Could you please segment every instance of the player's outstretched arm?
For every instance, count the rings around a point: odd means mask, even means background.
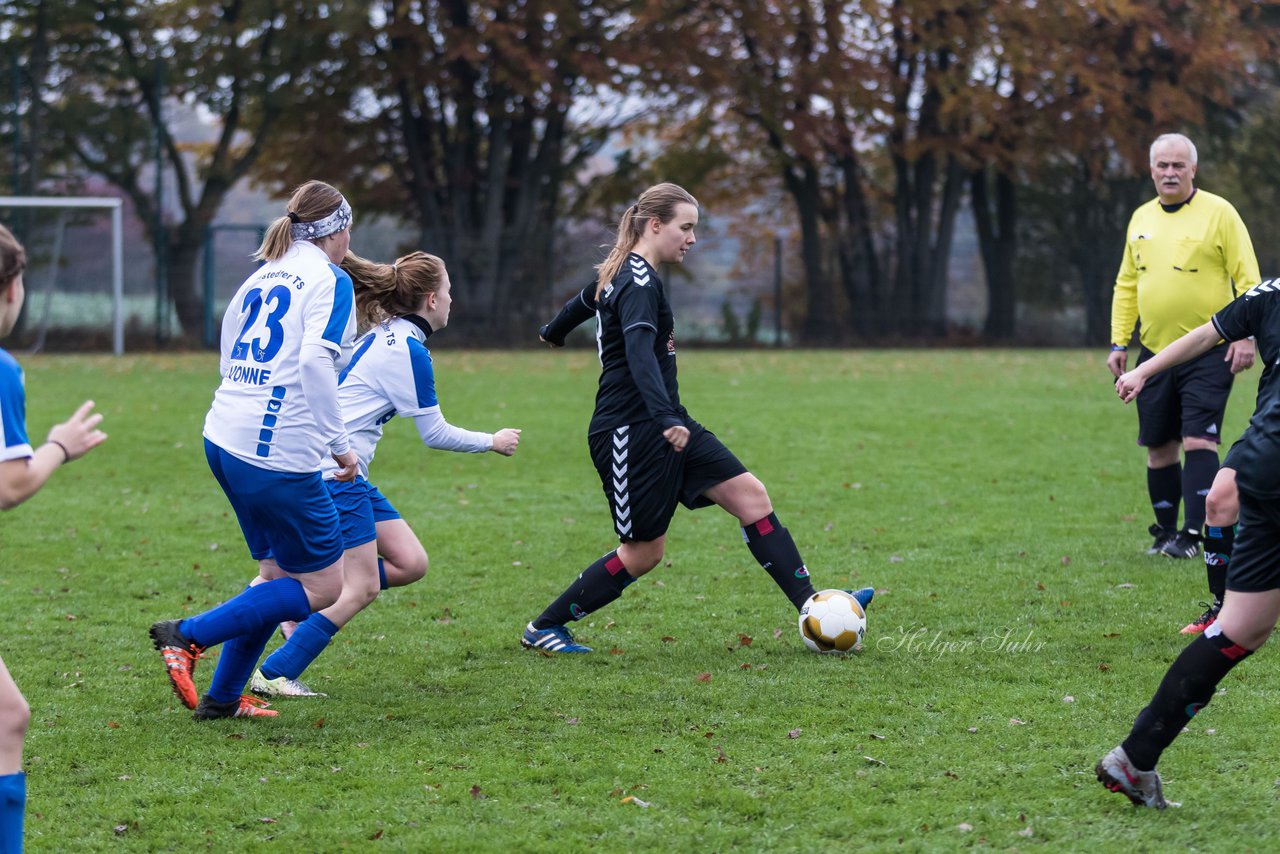
[[[1221,336],[1212,322],[1208,322],[1186,334],[1159,353],[1118,378],[1116,382],[1116,392],[1125,403],[1131,402],[1137,395],[1150,377],[1161,371],[1179,365],[1207,352],[1221,340]]]
[[[35,449],[31,457],[4,461],[0,466],[0,509],[10,509],[24,502],[38,491],[59,466],[83,456],[106,440],[107,435],[97,427],[102,420],[102,414],[93,413],[94,401],[85,401],[68,420],[50,429],[46,443]]]
[[[539,331],[540,340],[555,347],[564,347],[566,336],[575,328],[595,315],[596,307],[595,295],[596,291],[596,283],[592,282],[579,293],[567,301],[555,318],[549,323],[541,327]]]

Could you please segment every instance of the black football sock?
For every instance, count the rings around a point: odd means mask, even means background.
[[[1131,732],[1122,745],[1135,767],[1142,771],[1153,770],[1163,752],[1174,740],[1193,716],[1209,703],[1218,684],[1232,668],[1252,653],[1212,626],[1185,648],[1168,670],[1150,704],[1138,715]]]
[[[751,554],[769,574],[792,603],[799,610],[815,592],[806,567],[788,530],[781,525],[775,513],[771,513],[767,517],[743,528],[744,537]]]
[[[1234,542],[1235,526],[1219,527],[1207,524],[1204,531],[1204,557],[1209,591],[1213,598],[1213,606],[1220,607],[1224,598],[1227,573]]]
[[[1148,490],[1157,525],[1167,531],[1173,531],[1177,529],[1182,480],[1180,464],[1176,464],[1158,469],[1147,468]]]
[[[624,588],[633,581],[615,550],[600,558],[585,569],[566,589],[533,623],[535,629],[543,629],[580,619],[619,598]]]
[[[1205,520],[1205,501],[1219,468],[1219,458],[1216,450],[1201,449],[1185,451],[1182,473],[1182,493],[1184,520],[1184,530],[1198,534],[1202,532]]]

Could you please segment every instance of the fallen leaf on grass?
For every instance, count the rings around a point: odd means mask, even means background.
[[[578,724],[580,719],[577,717],[574,717],[567,719],[566,723],[570,725],[574,725]]]
[[[1012,725],[1024,725],[1027,723],[1020,719],[1014,718],[1010,718],[1009,723]]]
[[[117,722],[113,721],[108,721],[106,725],[109,728],[113,729],[117,729],[121,726]]]
[[[738,633],[739,645],[744,647],[749,646],[753,643],[754,638],[746,634]]]
[[[616,647],[610,649],[610,655],[621,655],[625,654],[625,651]]]
[[[1108,672],[1112,668],[1107,664],[1103,663],[1098,665],[1098,669],[1103,672]]]
[[[127,832],[129,826],[125,825],[117,825],[112,829],[116,835],[122,835]]]
[[[711,681],[712,677],[709,672],[702,672],[697,675],[696,681],[705,683]]]
[[[482,793],[480,787],[477,785],[473,785],[470,789],[470,793],[473,800],[478,800],[485,799],[487,796]]]
[[[717,757],[715,758],[715,762],[722,764],[728,762],[727,756],[721,746],[716,745],[715,748],[718,753]]]
[[[869,737],[875,740],[884,740],[885,738],[884,736],[874,733],[869,733]]]
[[[886,763],[878,759],[868,756],[864,755],[862,758],[870,764],[882,766],[886,766]]]
[[[277,823],[277,819],[269,817],[262,817],[258,819],[260,823],[268,824],[272,824]]]
[[[752,664],[745,662],[741,664],[740,663],[739,668],[743,670],[748,670],[752,668]]]
[[[783,632],[783,629],[773,629],[773,638],[776,640],[780,638]]]
[[[323,717],[316,720],[313,725],[314,728],[323,728],[325,725],[325,720]]]
[[[1063,697],[1062,703],[1071,704],[1075,702],[1075,698],[1071,695],[1067,695]]]
[[[676,641],[676,638],[669,636],[664,636],[661,638],[661,642],[666,643],[672,643]]]
[[[787,734],[787,737],[794,740],[800,737],[802,733],[802,728],[791,729]]]
[[[380,829],[368,838],[372,840],[377,840],[383,836],[384,830]]]

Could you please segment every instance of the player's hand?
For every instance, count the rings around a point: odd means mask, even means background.
[[[48,442],[56,442],[64,448],[68,456],[68,461],[80,458],[107,439],[107,434],[97,428],[104,417],[98,413],[90,414],[96,404],[90,400],[82,404],[66,422],[56,425],[48,433]]]
[[[678,425],[670,427],[663,431],[663,437],[669,442],[676,452],[681,452],[686,446],[689,440],[690,432],[686,427]]]
[[[1230,343],[1226,351],[1225,361],[1231,362],[1231,373],[1236,374],[1253,367],[1256,357],[1256,343],[1252,340],[1244,339]]]
[[[1124,403],[1129,403],[1137,396],[1145,384],[1146,378],[1135,371],[1125,373],[1118,378],[1115,385],[1117,393]]]
[[[519,443],[521,430],[516,428],[503,428],[493,434],[492,450],[505,456],[512,456],[515,452]]]
[[[1127,350],[1114,350],[1108,355],[1107,365],[1113,376],[1118,378],[1127,371]]]
[[[334,478],[341,482],[353,482],[358,472],[358,459],[354,451],[350,450],[342,454],[331,454],[332,458],[337,462],[339,467]]]
[[[547,338],[548,331],[550,324],[545,324],[539,328],[539,340],[554,348],[565,346],[563,341],[558,343]]]

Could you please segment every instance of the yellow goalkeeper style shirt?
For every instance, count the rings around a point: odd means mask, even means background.
[[[1257,259],[1246,227],[1234,207],[1221,197],[1197,188],[1190,199],[1171,213],[1163,209],[1158,197],[1140,206],[1130,219],[1122,264],[1115,284],[1111,320],[1112,344],[1127,345],[1136,322],[1141,319],[1140,342],[1148,349],[1157,353],[1186,333],[1208,321],[1215,312],[1261,281]]]

